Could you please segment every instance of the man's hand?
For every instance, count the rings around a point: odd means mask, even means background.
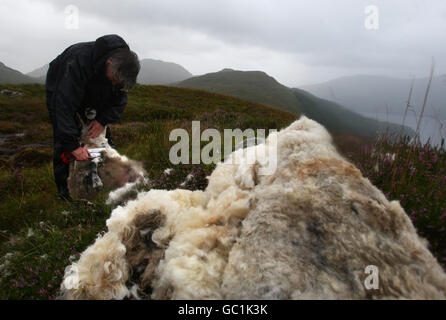
[[[75,159],[76,160],[81,161],[88,160],[89,156],[88,152],[85,148],[81,147],[79,147],[79,148],[71,152]]]
[[[88,136],[93,139],[99,136],[99,134],[103,132],[104,130],[104,126],[103,126],[98,122],[95,120],[93,121],[92,121],[88,127]]]

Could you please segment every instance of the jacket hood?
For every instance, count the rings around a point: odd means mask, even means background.
[[[106,35],[101,37],[96,40],[94,44],[93,55],[93,60],[95,71],[101,69],[106,60],[114,51],[118,49],[125,48],[129,49],[129,47],[125,41],[118,35],[113,34],[111,35]]]

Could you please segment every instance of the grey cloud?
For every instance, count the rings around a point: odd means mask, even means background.
[[[300,1],[271,0],[243,1],[228,0],[148,1],[107,1],[67,0],[41,0],[42,7],[50,5],[54,10],[48,14],[61,13],[68,4],[74,4],[80,8],[81,28],[76,36],[70,34],[68,40],[84,37],[89,39],[102,33],[118,32],[127,38],[144,56],[152,54],[180,59],[188,63],[193,74],[216,71],[225,62],[265,69],[265,56],[276,56],[267,69],[273,70],[277,67],[276,79],[288,84],[327,80],[327,74],[336,74],[323,69],[338,70],[339,75],[367,72],[399,76],[411,72],[419,74],[428,72],[428,66],[431,56],[437,57],[438,72],[446,71],[446,65],[442,60],[446,53],[443,39],[446,29],[446,3],[442,1],[402,0],[340,0],[336,1],[326,0]],[[380,13],[380,29],[371,31],[364,28],[365,7],[371,4],[378,6]],[[55,47],[67,43],[63,40],[64,32],[47,30],[54,33]],[[290,70],[300,70],[303,72],[288,72],[280,65],[285,62],[290,64]],[[264,52],[257,55],[253,54],[250,61],[249,53]],[[279,63],[277,56],[281,56],[284,61]],[[21,29],[26,30],[27,25],[22,25]]]

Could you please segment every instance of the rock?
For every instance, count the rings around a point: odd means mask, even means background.
[[[1,94],[8,96],[13,96],[24,97],[25,95],[24,93],[16,91],[5,89],[4,89],[0,91],[0,95]]]

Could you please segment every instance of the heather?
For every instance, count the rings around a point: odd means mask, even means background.
[[[364,146],[350,156],[366,177],[376,186],[383,191],[388,199],[399,201],[412,221],[417,230],[419,235],[427,239],[430,249],[442,265],[446,266],[446,166],[446,151],[444,147],[444,142],[438,146],[432,146],[428,141],[423,144],[419,140],[406,137],[392,138],[386,135],[381,135],[374,144]]]

